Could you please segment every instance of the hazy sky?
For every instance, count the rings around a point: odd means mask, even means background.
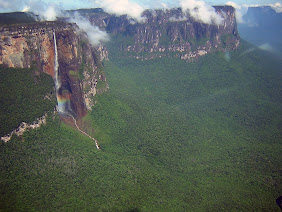
[[[165,6],[172,7],[178,7],[183,0],[5,0],[0,0],[0,12],[23,11],[24,7],[28,7],[35,4],[38,5],[54,3],[61,6],[61,8],[66,9],[89,8],[98,7],[105,2],[115,2],[113,3],[121,2],[121,4],[134,3],[138,4],[144,8],[160,8]],[[247,4],[249,5],[254,4],[258,4],[263,5],[279,3],[282,4],[282,0],[231,0],[233,2],[240,5]],[[224,5],[229,0],[204,0],[211,5]],[[185,0],[183,1],[190,2],[188,1],[195,2],[199,2],[199,0]]]
[[[238,23],[245,23],[243,16],[247,11],[249,6],[257,6],[270,5],[277,13],[282,13],[282,0],[212,0],[151,0],[0,0],[0,12],[29,11],[37,15],[40,20],[54,21],[59,17],[65,17],[69,15],[63,11],[68,9],[91,8],[103,8],[106,13],[118,15],[127,15],[129,19],[135,23],[138,22],[142,23],[146,19],[143,15],[144,9],[155,9],[181,7],[183,11],[188,12],[196,20],[203,23],[219,25],[223,24],[224,19],[222,15],[216,12],[212,5],[230,5],[236,8],[236,17]],[[98,45],[103,41],[107,41],[109,37],[106,32],[100,30],[97,26],[93,26],[90,22],[82,17],[78,14],[75,14],[70,21],[76,23],[79,27],[79,28],[87,33],[89,41],[93,46]],[[178,18],[174,17],[174,21],[178,21]],[[183,16],[180,20],[186,19]]]
[[[177,0],[129,0],[129,2],[135,2],[143,6],[147,6],[150,7],[152,6],[157,7],[163,3],[164,3],[169,6],[179,6],[179,1]],[[72,0],[74,1],[68,0],[61,0],[62,3],[63,1],[65,5],[69,7],[75,7],[73,8],[80,7],[95,7],[100,5],[95,4],[95,0]],[[234,0],[231,2],[233,2],[237,4],[262,4],[260,5],[270,4],[281,3],[282,5],[282,0]],[[206,2],[210,4],[211,5],[224,5],[229,0],[203,0]],[[45,1],[52,2],[57,2],[59,1],[53,0],[47,0]]]

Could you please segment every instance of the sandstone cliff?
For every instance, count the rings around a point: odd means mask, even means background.
[[[54,34],[55,34],[58,54],[59,74],[61,84],[58,101],[68,101],[74,116],[81,119],[93,105],[93,96],[97,93],[105,91],[108,87],[101,63],[102,59],[108,59],[108,51],[104,46],[92,47],[87,40],[86,34],[79,32],[77,24],[72,24],[61,21],[55,22],[37,22],[28,24],[0,26],[0,63],[12,67],[32,67],[36,74],[43,72],[47,73],[54,78],[55,62]],[[205,24],[195,20],[189,13],[185,13],[179,8],[167,10],[148,10],[144,11],[143,16],[145,21],[141,23],[136,22],[126,16],[116,16],[105,13],[100,9],[80,10],[81,15],[92,23],[110,34],[112,39],[111,45],[115,45],[126,56],[142,59],[150,59],[158,57],[169,56],[177,57],[189,61],[194,61],[199,57],[215,51],[227,51],[235,49],[239,46],[240,38],[238,33],[234,8],[229,6],[215,7],[216,12],[224,19],[221,25]],[[96,85],[100,83],[106,85],[98,90]]]
[[[32,68],[35,74],[39,74],[43,72],[47,73],[54,78],[55,51],[54,42],[54,31],[56,36],[59,68],[59,76],[62,83],[60,93],[63,98],[69,98],[72,110],[77,118],[82,118],[93,105],[92,98],[97,92],[96,85],[101,81],[106,81],[101,64],[99,49],[101,50],[103,56],[107,58],[107,51],[101,47],[97,49],[93,48],[88,42],[85,34],[77,32],[77,25],[61,22],[37,22],[37,23],[18,25],[10,25],[0,27],[0,63],[10,67],[28,68]]]
[[[143,12],[144,23],[139,23],[132,20],[125,16],[116,16],[105,13],[101,10],[95,10],[79,11],[94,24],[105,30],[112,35],[113,38],[118,38],[115,43],[119,43],[119,49],[125,52],[129,52],[128,56],[132,56],[143,59],[148,59],[165,56],[176,56],[186,60],[191,61],[203,55],[216,51],[226,51],[238,48],[240,41],[235,14],[235,8],[228,6],[218,6],[214,9],[223,19],[222,25],[205,24],[195,20],[189,13],[184,13],[181,8],[166,10],[147,10]]]

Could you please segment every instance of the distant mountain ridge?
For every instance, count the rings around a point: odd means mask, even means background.
[[[223,19],[222,25],[209,24],[205,24],[194,19],[189,13],[183,12],[181,8],[177,8],[166,10],[147,10],[143,12],[144,22],[139,23],[127,17],[126,15],[120,16],[111,15],[104,12],[100,9],[90,10],[78,10],[79,13],[91,21],[91,23],[108,32],[113,37],[123,38],[116,41],[121,44],[117,47],[126,52],[127,52],[136,58],[147,59],[172,55],[188,61],[193,61],[199,57],[211,52],[232,50],[238,48],[240,41],[240,37],[238,33],[234,7],[229,6],[214,6],[215,10]]]
[[[282,27],[281,29],[282,23],[282,13],[278,13],[272,8],[268,6],[263,7],[249,7],[247,13],[243,17],[244,22],[239,24],[238,25],[238,29],[242,38],[251,43],[262,48],[278,55],[282,58]]]
[[[100,8],[65,11],[66,16],[72,16],[77,12],[84,18],[88,19],[91,23],[110,34],[112,38],[118,37],[119,48],[136,58],[147,59],[172,55],[188,61],[193,61],[199,57],[211,52],[218,51],[228,51],[238,48],[240,41],[235,14],[235,9],[230,6],[214,6],[216,13],[222,17],[223,21],[221,25],[209,24],[205,24],[196,20],[187,12],[183,12],[181,8],[177,8],[164,10],[146,10],[143,12],[144,22],[139,23],[125,15],[119,16],[112,15],[105,12]],[[23,22],[34,22],[29,13],[11,13],[9,14],[0,14],[1,19],[8,23],[12,23],[16,16]],[[61,17],[57,20],[66,21],[73,21],[68,18]]]

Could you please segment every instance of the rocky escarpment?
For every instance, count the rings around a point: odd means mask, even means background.
[[[120,50],[131,53],[129,55],[145,59],[173,55],[189,61],[191,61],[198,57],[214,51],[223,51],[232,50],[238,48],[240,41],[235,14],[235,8],[228,6],[216,6],[215,11],[222,17],[223,21],[220,25],[209,24],[205,24],[195,20],[189,13],[183,12],[181,8],[166,10],[147,10],[143,13],[144,23],[139,23],[130,19],[126,16],[116,16],[105,13],[101,10],[85,11],[83,14],[93,23],[118,38],[117,41]]]
[[[32,68],[35,74],[39,74],[43,72],[47,73],[54,78],[55,51],[54,42],[54,35],[56,36],[59,68],[59,76],[62,84],[60,92],[66,97],[67,96],[70,100],[71,107],[77,118],[83,117],[86,113],[93,105],[92,98],[97,92],[97,84],[102,81],[107,89],[106,79],[102,69],[99,48],[106,59],[107,57],[107,51],[101,46],[95,50],[88,42],[86,35],[77,31],[78,27],[74,24],[59,22],[37,22],[37,23],[18,25],[10,25],[0,27],[0,63],[10,67],[28,68]]]
[[[9,142],[12,138],[13,135],[22,136],[24,133],[25,132],[30,129],[35,129],[41,127],[41,125],[46,124],[46,119],[48,114],[46,113],[41,117],[37,118],[37,120],[30,124],[26,123],[27,122],[23,122],[17,127],[19,128],[14,129],[12,132],[7,135],[1,137],[1,140],[5,142]]]
[[[54,44],[55,36],[57,46],[59,70],[58,70],[61,83],[59,93],[60,101],[69,100],[74,117],[82,118],[93,105],[93,96],[97,93],[104,91],[108,88],[103,70],[100,60],[108,58],[108,51],[104,46],[92,47],[87,40],[86,34],[79,32],[77,25],[64,22],[38,22],[28,24],[4,26],[0,27],[0,63],[10,67],[32,67],[36,74],[43,72],[47,73],[54,78],[55,62],[55,49]],[[223,18],[222,24],[218,25],[212,24],[205,24],[195,20],[188,12],[184,12],[179,8],[167,10],[147,10],[143,12],[144,22],[140,23],[134,21],[126,16],[116,16],[105,13],[102,9],[86,10],[80,10],[81,15],[99,28],[108,32],[113,40],[111,44],[120,49],[126,56],[144,59],[150,59],[158,57],[169,56],[179,57],[188,61],[193,61],[199,57],[215,51],[227,51],[235,49],[239,46],[240,38],[238,33],[234,8],[229,6],[215,7],[215,11]],[[97,85],[101,85],[97,90]]]

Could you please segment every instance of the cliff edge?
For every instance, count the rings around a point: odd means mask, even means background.
[[[43,71],[55,78],[55,55],[54,34],[56,38],[59,68],[58,73],[61,83],[60,93],[61,97],[61,101],[69,101],[71,108],[74,113],[75,117],[79,119],[85,115],[91,108],[94,104],[92,97],[98,92],[97,85],[99,83],[106,85],[101,90],[107,90],[106,78],[101,65],[100,55],[98,49],[103,47],[94,48],[88,43],[86,35],[78,31],[77,25],[63,22],[37,22],[32,24],[12,25],[4,26],[0,27],[0,63],[9,67],[30,68],[38,75]]]

